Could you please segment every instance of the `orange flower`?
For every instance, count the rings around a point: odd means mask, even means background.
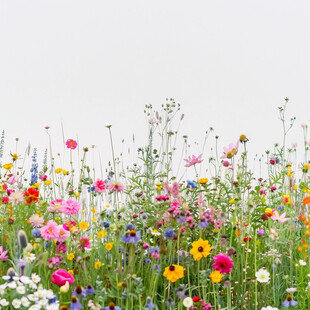
[[[306,220],[306,216],[305,215],[301,215],[299,218],[300,221],[305,221]]]
[[[309,204],[310,202],[310,196],[307,196],[303,198],[303,204]]]
[[[306,232],[307,237],[308,236],[310,236],[310,231],[308,229]]]
[[[38,202],[39,198],[39,191],[33,188],[28,188],[28,190],[24,192],[24,196],[26,200],[26,204],[29,204]]]
[[[304,249],[300,246],[298,248],[299,253],[300,252]]]

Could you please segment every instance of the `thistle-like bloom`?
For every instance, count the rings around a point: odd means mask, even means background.
[[[239,145],[239,139],[236,144],[229,144],[229,146],[228,147],[224,147],[223,149],[224,155],[220,158],[223,159],[228,158],[228,159],[233,157],[233,156],[237,154]]]
[[[184,277],[184,269],[182,266],[173,264],[165,268],[165,270],[163,274],[167,279],[168,280],[172,282],[176,282],[179,278],[180,279]]]
[[[190,167],[197,164],[201,163],[204,160],[200,159],[202,158],[202,154],[200,154],[197,158],[195,155],[189,156],[189,159],[183,159],[188,163],[184,166],[186,167]]]
[[[198,241],[194,241],[192,244],[192,248],[190,252],[190,254],[192,254],[194,258],[194,259],[199,261],[202,257],[206,257],[209,255],[212,248],[209,243],[208,240],[204,240],[200,238]]]
[[[4,262],[8,259],[7,253],[8,255],[8,250],[4,251],[3,252],[3,248],[4,247],[0,246],[0,260]]]
[[[72,139],[68,139],[66,142],[67,149],[68,148],[73,150],[76,149],[77,145],[77,142],[76,141]]]
[[[230,257],[222,253],[219,254],[212,258],[216,262],[211,266],[214,267],[216,271],[217,270],[222,273],[230,273],[232,270],[232,266],[233,268],[234,264]]]

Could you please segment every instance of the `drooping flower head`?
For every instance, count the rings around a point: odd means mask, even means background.
[[[67,149],[68,148],[73,150],[76,149],[77,145],[77,142],[76,141],[72,139],[68,139],[66,142]]]
[[[192,248],[190,252],[194,259],[199,261],[202,257],[206,257],[209,255],[212,248],[209,243],[208,240],[204,240],[200,238],[198,241],[194,241],[192,244]]]
[[[222,253],[219,254],[212,258],[216,262],[211,266],[214,267],[216,271],[217,270],[222,273],[230,273],[232,270],[232,266],[233,268],[234,264],[230,257]]]

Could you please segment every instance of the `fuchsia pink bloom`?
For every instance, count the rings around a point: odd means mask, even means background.
[[[7,261],[8,258],[7,253],[8,255],[8,250],[4,251],[3,252],[3,248],[4,247],[0,246],[0,260],[4,262]]]
[[[46,240],[50,240],[57,239],[57,238],[59,234],[59,228],[56,222],[52,221],[48,221],[46,225],[41,228],[41,234],[42,238]]]
[[[202,154],[201,154],[197,157],[194,155],[190,156],[189,159],[183,159],[188,163],[184,166],[186,167],[190,167],[197,164],[202,162],[204,160],[200,158],[202,158]]]
[[[74,226],[75,228],[77,224],[76,222],[72,220],[72,221],[65,222],[63,225],[63,227],[66,231],[70,231]]]
[[[60,209],[59,208],[60,212],[61,212],[67,215],[71,215],[76,214],[79,212],[80,208],[81,207],[79,202],[75,200],[69,199],[64,203],[63,203]]]
[[[76,149],[77,145],[77,142],[76,141],[72,139],[68,139],[66,142],[67,149],[68,148],[73,150]]]
[[[51,282],[57,284],[58,286],[62,286],[66,284],[66,282],[70,282],[68,283],[71,284],[74,282],[75,282],[74,277],[65,270],[63,269],[58,269],[52,274],[52,278]]]
[[[85,250],[85,248],[90,248],[90,239],[86,237],[81,237],[79,241],[80,242],[78,246],[77,247],[82,250]]]
[[[103,180],[97,179],[98,180],[94,182],[93,186],[95,187],[95,191],[101,193],[105,190],[105,184]]]
[[[122,183],[118,182],[112,182],[107,184],[107,188],[108,188],[110,192],[122,192],[124,189],[124,185]]]
[[[213,267],[221,273],[230,273],[232,270],[232,266],[233,268],[234,264],[230,257],[222,253],[219,254],[212,258],[216,262],[211,266]]]
[[[161,196],[156,196],[156,200],[159,201],[165,201],[169,200],[169,196],[167,195],[159,195]]]

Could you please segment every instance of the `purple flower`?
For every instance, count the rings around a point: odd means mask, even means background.
[[[89,284],[84,290],[85,295],[92,294],[96,293],[95,292],[93,286]]]
[[[204,228],[209,226],[209,222],[206,220],[202,220],[204,221],[199,221],[198,226],[200,228]]]
[[[121,308],[117,306],[114,306],[116,305],[112,302],[110,302],[108,306],[103,309],[106,310],[121,310]]]
[[[147,297],[145,308],[150,309],[154,309],[156,307],[152,301],[151,297]]]
[[[287,295],[287,296],[286,300],[282,303],[282,306],[287,307],[293,306],[291,307],[293,307],[297,305],[298,303],[298,302],[293,300],[291,295]]]
[[[71,300],[70,310],[78,310],[82,308],[82,306],[78,299],[78,297],[77,299],[74,295],[73,297],[72,295]]]
[[[165,230],[164,233],[164,237],[168,239],[173,239],[174,237],[174,229],[170,228],[169,228]]]
[[[86,295],[85,290],[82,289],[81,285],[77,285],[77,286],[73,292],[72,295],[75,296],[80,297],[84,297]]]
[[[261,229],[257,231],[257,234],[261,235],[259,236],[264,236],[265,232],[263,229]]]
[[[139,242],[141,238],[141,234],[140,231],[131,230],[127,232],[122,236],[122,241],[126,242],[127,243],[135,243]]]

